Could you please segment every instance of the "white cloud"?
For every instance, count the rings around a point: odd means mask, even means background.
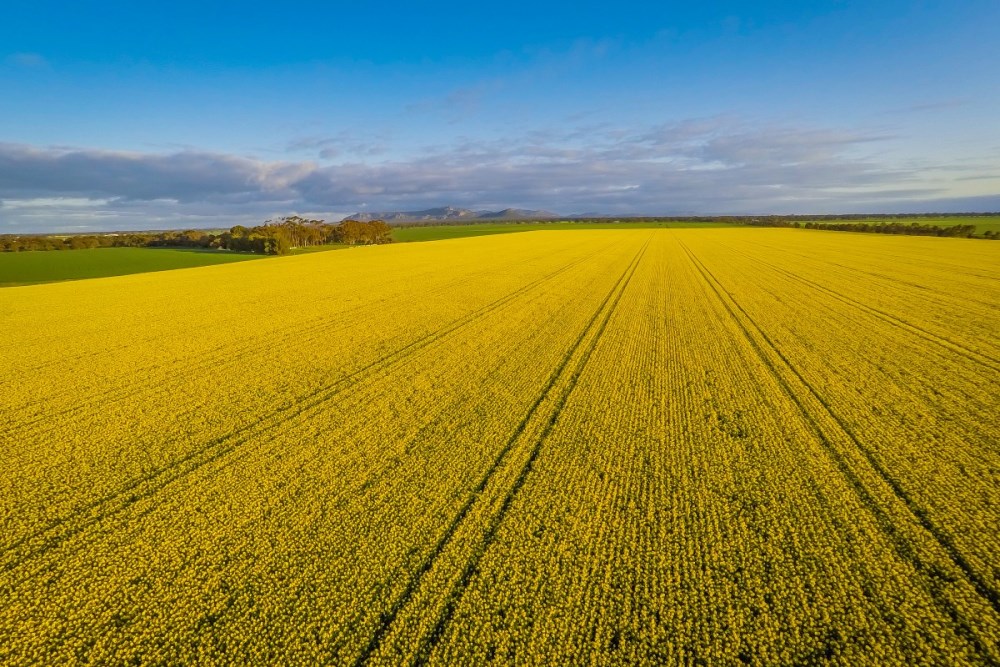
[[[34,209],[57,208],[89,208],[109,205],[110,199],[93,199],[81,197],[40,197],[42,198],[16,199],[4,201],[0,199],[0,206],[4,206],[9,209]]]
[[[538,131],[494,141],[466,140],[427,148],[417,157],[377,162],[367,162],[360,143],[338,164],[286,160],[274,161],[190,150],[161,154],[0,144],[0,212],[5,228],[44,229],[65,225],[67,219],[85,217],[106,229],[217,226],[260,221],[275,215],[301,211],[316,212],[407,209],[448,204],[475,208],[494,205],[549,209],[565,213],[597,211],[615,214],[689,214],[826,212],[875,210],[884,205],[901,209],[928,200],[964,195],[950,204],[983,205],[992,200],[968,198],[993,194],[994,180],[971,181],[963,170],[942,177],[941,165],[897,167],[877,158],[889,137],[857,130],[748,124],[729,116],[662,124],[633,131],[607,126],[575,127]],[[288,146],[292,152],[337,149],[350,144],[350,137],[307,137]]]

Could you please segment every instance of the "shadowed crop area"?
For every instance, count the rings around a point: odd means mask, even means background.
[[[768,229],[655,229],[538,231],[376,247],[0,291],[0,663],[7,664],[596,664],[996,664],[1000,659],[1000,398],[1000,245],[984,241]]]

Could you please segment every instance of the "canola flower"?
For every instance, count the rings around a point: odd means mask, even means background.
[[[535,232],[349,251],[0,291],[0,450],[5,471],[0,480],[0,662],[6,664],[112,663],[497,664],[980,664],[1000,661],[997,559],[1000,351],[1000,247],[973,240],[821,234],[794,229]]]

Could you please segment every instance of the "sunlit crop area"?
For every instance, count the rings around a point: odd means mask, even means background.
[[[647,229],[628,231],[544,231],[378,247],[0,291],[0,663],[5,664],[577,664],[984,664],[1000,659],[1000,242],[772,229]]]

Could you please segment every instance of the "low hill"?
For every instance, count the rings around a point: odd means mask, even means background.
[[[557,214],[549,211],[512,208],[507,208],[500,211],[494,212],[480,212],[479,217],[483,219],[503,219],[512,220],[535,219],[551,219],[561,217]]]
[[[364,212],[354,213],[344,218],[361,221],[382,220],[389,222],[406,222],[468,220],[480,219],[484,220],[499,219],[513,220],[524,219],[550,219],[560,217],[550,211],[509,208],[497,211],[474,210],[447,206],[415,211]]]

